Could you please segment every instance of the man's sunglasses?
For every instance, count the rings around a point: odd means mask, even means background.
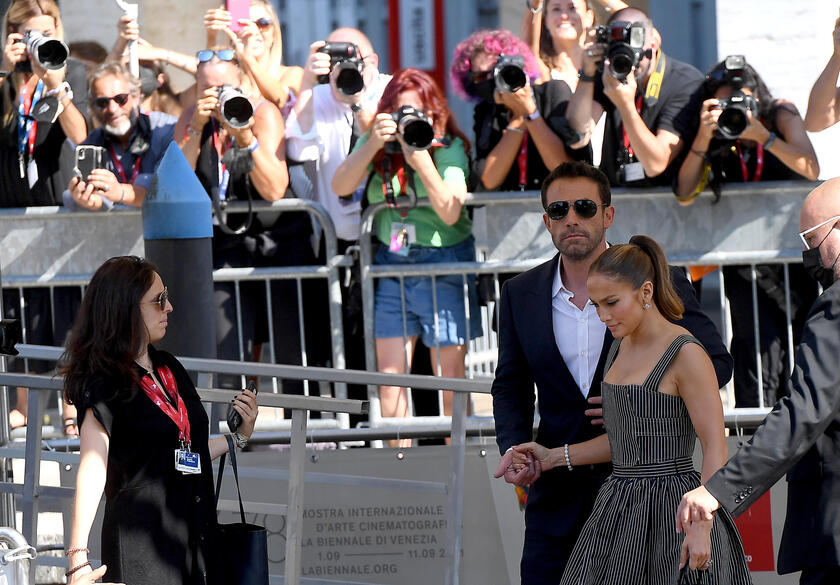
[[[93,103],[96,108],[100,110],[104,110],[108,108],[111,100],[117,103],[118,106],[124,106],[127,102],[130,96],[130,93],[122,93],[114,96],[106,97],[99,97],[93,100]]]
[[[233,61],[235,58],[235,51],[232,49],[222,49],[217,51],[206,49],[197,52],[196,56],[199,64],[211,61],[215,56],[221,61]]]
[[[568,214],[571,207],[573,206],[576,214],[580,217],[586,219],[594,218],[600,206],[606,207],[606,204],[599,204],[590,199],[578,199],[572,203],[565,201],[555,201],[548,205],[545,210],[549,218],[553,220],[559,220],[565,218]]]
[[[150,303],[157,305],[161,312],[166,309],[166,306],[170,299],[168,293],[168,289],[166,286],[164,289],[156,299],[152,301],[146,301]]]

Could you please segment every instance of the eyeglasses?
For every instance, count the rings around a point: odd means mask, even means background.
[[[169,288],[165,287],[155,300],[150,301],[146,301],[146,302],[157,305],[160,311],[165,311],[167,304],[170,300],[168,293],[168,289]]]
[[[130,96],[130,93],[122,93],[114,96],[106,97],[105,96],[94,99],[93,102],[94,106],[100,110],[104,110],[108,108],[111,100],[113,100],[119,106],[124,106],[127,102]]]
[[[572,203],[565,201],[555,201],[548,205],[545,210],[549,218],[553,220],[559,220],[565,218],[568,214],[571,207],[573,206],[576,214],[580,217],[586,219],[593,218],[597,213],[599,207],[606,207],[608,204],[599,204],[590,199],[578,199]]]
[[[799,233],[799,236],[802,241],[804,245],[806,250],[811,249],[811,247],[806,240],[805,236],[810,233],[813,232],[823,226],[832,223],[836,223],[840,220],[840,216],[835,216],[822,222],[817,225],[807,229]],[[820,243],[821,246],[823,240],[824,241],[827,238],[831,231],[830,229],[829,231]],[[834,225],[832,225],[832,229],[834,229]]]
[[[254,21],[257,27],[261,29],[266,29],[272,27],[272,22],[269,18],[265,17],[261,17]]]
[[[229,62],[235,60],[235,51],[232,49],[223,49],[216,51],[207,49],[196,52],[196,56],[199,64],[209,62],[215,57],[222,61]]]

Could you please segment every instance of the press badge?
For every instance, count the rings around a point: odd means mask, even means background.
[[[645,179],[645,175],[644,168],[641,162],[634,162],[620,165],[620,172],[622,183],[631,183]]]
[[[201,474],[201,469],[200,458],[198,453],[192,452],[186,449],[175,449],[175,469],[185,474]]]
[[[389,250],[401,256],[408,256],[411,243],[416,242],[416,227],[412,224],[404,224],[400,222],[392,222]]]
[[[34,158],[30,158],[26,166],[26,173],[30,190],[34,187],[38,180],[38,169],[36,160]]]

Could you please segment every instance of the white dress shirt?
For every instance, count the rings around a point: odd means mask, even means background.
[[[561,258],[558,262],[552,289],[552,323],[556,345],[565,363],[584,397],[588,396],[603,345],[606,327],[600,320],[594,306],[590,303],[588,298],[583,310],[579,309],[571,300],[574,294],[563,285],[560,270]]]
[[[315,86],[312,91],[312,102],[314,123],[307,134],[303,132],[298,122],[295,112],[291,111],[286,121],[286,150],[288,158],[298,161],[315,161],[317,166],[315,173],[314,198],[326,208],[335,225],[337,237],[344,240],[357,240],[359,236],[361,202],[343,203],[333,191],[331,185],[334,173],[349,153],[352,132],[353,114],[348,104],[335,100],[329,84]],[[367,110],[374,111],[384,89],[392,76],[379,73],[374,79],[370,87],[366,88],[361,104]]]

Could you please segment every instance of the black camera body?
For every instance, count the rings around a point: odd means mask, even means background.
[[[243,128],[247,126],[253,116],[253,107],[249,99],[238,89],[228,85],[218,86],[218,95],[220,110],[226,122],[233,128]]]
[[[26,44],[29,59],[19,62],[16,67],[15,70],[29,73],[32,72],[32,65],[31,60],[34,59],[39,65],[48,70],[57,70],[64,67],[69,56],[69,47],[62,41],[55,38],[45,36],[39,31],[35,30],[31,30],[24,33],[23,43]]]
[[[16,350],[15,345],[22,342],[22,327],[20,321],[16,320],[0,320],[0,355],[17,356],[19,352]]]
[[[610,60],[609,70],[612,76],[622,81],[639,63],[642,57],[646,31],[644,23],[638,22],[632,23],[624,21],[617,21],[605,26],[595,26],[595,43],[608,45],[604,56]],[[599,67],[603,71],[603,62]]]
[[[425,150],[431,147],[434,140],[434,128],[425,113],[411,106],[403,106],[398,111],[391,114],[392,119],[396,122],[398,132],[407,146],[414,150]],[[385,152],[393,154],[401,152],[401,146],[399,142],[394,141],[385,143]]]
[[[499,57],[493,71],[493,75],[496,88],[505,93],[513,93],[528,84],[528,77],[525,72],[525,60],[523,56],[519,55],[505,55],[503,52]]]
[[[360,55],[360,50],[356,44],[344,42],[326,43],[319,51],[328,54],[331,60],[330,69],[338,68],[336,83],[337,89],[346,95],[355,95],[364,89],[363,73],[364,69],[364,62]],[[317,83],[324,84],[329,83],[329,75],[320,75]]]
[[[758,101],[751,95],[746,95],[739,89],[733,91],[729,98],[724,98],[719,100],[719,108],[722,110],[717,122],[716,136],[726,140],[735,140],[742,134],[749,124],[748,112],[751,112],[753,117],[757,117],[758,113]]]

